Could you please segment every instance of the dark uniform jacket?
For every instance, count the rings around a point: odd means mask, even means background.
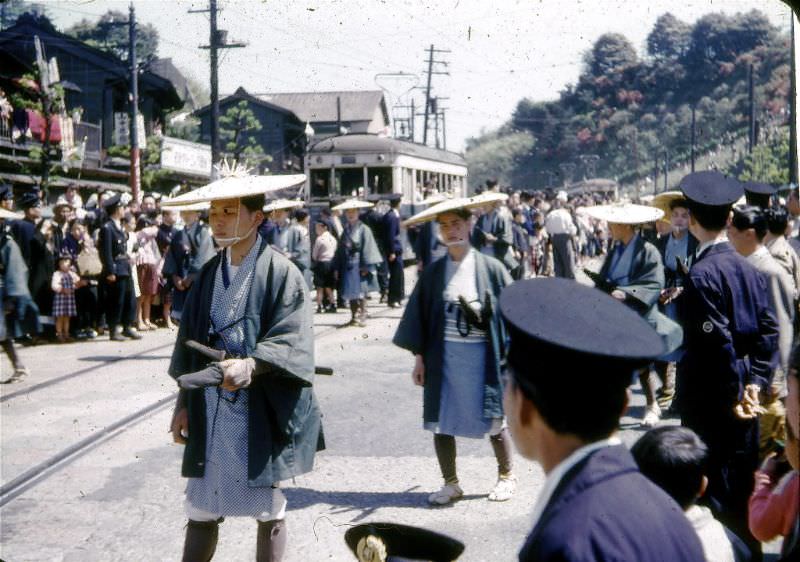
[[[690,271],[681,301],[680,313],[684,329],[686,352],[678,366],[678,395],[680,411],[690,410],[698,414],[702,413],[721,422],[731,416],[734,405],[742,399],[744,386],[753,383],[766,390],[772,375],[773,361],[778,343],[778,324],[770,305],[768,288],[762,274],[736,252],[727,241],[712,246],[696,259]]]
[[[519,554],[520,562],[557,561],[602,561],[695,562],[704,560],[704,553],[697,535],[681,509],[669,496],[640,473],[632,456],[624,446],[612,446],[595,451],[569,470],[563,477]]]
[[[9,230],[12,236],[19,247],[23,259],[30,270],[31,264],[31,244],[36,231],[36,223],[30,221],[26,219],[18,219],[20,220],[11,221]]]
[[[384,245],[383,252],[386,257],[393,253],[401,258],[403,251],[402,243],[400,237],[400,220],[394,210],[389,210],[382,218],[383,235],[381,241]]]
[[[313,314],[309,303],[307,286],[299,270],[289,260],[262,243],[245,310],[246,356],[256,359],[257,371],[249,387],[248,434],[248,482],[250,486],[261,487],[305,473],[312,469],[315,452],[323,447],[321,413],[312,388],[314,363]],[[168,373],[174,377],[206,368],[209,359],[185,346],[185,340],[190,339],[209,345],[209,318],[216,272],[222,254],[218,254],[203,267],[191,287],[182,315],[177,339]],[[189,437],[184,452],[182,475],[188,477],[203,477],[206,454],[206,412],[204,389],[188,390]]]
[[[127,233],[116,225],[113,220],[108,220],[100,229],[98,242],[99,250],[99,254],[103,267],[102,276],[105,277],[112,274],[118,277],[129,277],[131,274],[131,268],[127,253],[126,240],[127,242]]]
[[[394,344],[424,357],[425,373],[423,416],[425,422],[438,422],[440,409],[443,372],[444,334],[444,298],[446,263],[449,258],[445,256],[424,269],[412,292],[393,340]],[[484,406],[483,417],[496,418],[503,416],[500,362],[505,358],[506,342],[506,332],[499,313],[497,301],[503,288],[513,281],[504,266],[498,260],[475,251],[477,291],[482,304],[488,291],[493,313],[488,329],[489,349],[484,387]]]

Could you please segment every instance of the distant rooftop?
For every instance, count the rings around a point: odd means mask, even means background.
[[[376,109],[380,107],[386,122],[389,121],[383,93],[382,91],[341,91],[319,92],[273,93],[253,94],[259,99],[285,108],[293,112],[302,122],[337,122],[337,97],[340,101],[341,113],[341,120],[345,122],[364,121],[370,121],[374,118]]]

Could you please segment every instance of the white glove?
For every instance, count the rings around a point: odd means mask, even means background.
[[[250,385],[255,368],[255,361],[252,357],[242,359],[228,359],[218,363],[222,369],[224,378],[221,387],[226,390],[233,391]]]

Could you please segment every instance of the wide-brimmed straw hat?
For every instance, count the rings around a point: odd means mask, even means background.
[[[180,212],[200,212],[208,210],[210,207],[210,202],[207,201],[203,202],[181,205],[169,205],[165,207],[165,210]],[[168,201],[162,201],[162,207],[164,207],[164,203],[170,202]]]
[[[305,182],[306,178],[305,174],[281,175],[268,175],[264,176],[248,175],[241,172],[234,172],[230,175],[194,190],[176,197],[167,202],[162,202],[161,207],[171,207],[218,200],[243,198],[286,189]]]
[[[332,206],[332,210],[344,211],[352,209],[370,208],[374,206],[373,204],[368,202],[356,199],[349,199],[333,207]]]
[[[446,200],[420,212],[403,222],[403,226],[410,226],[434,220],[440,215],[449,212],[461,210],[470,210],[476,208],[488,206],[498,201],[503,201],[508,198],[508,195],[494,192],[486,192],[476,196],[465,198],[455,198]]]
[[[661,220],[669,222],[668,216],[671,214],[671,206],[677,201],[686,200],[686,198],[681,191],[666,191],[656,195],[651,202],[651,206],[661,210],[664,214]]]
[[[15,213],[4,208],[0,207],[0,219],[17,220],[25,218],[23,214]]]
[[[611,223],[620,224],[642,224],[656,221],[663,217],[664,213],[661,209],[649,206],[628,203],[620,204],[601,205],[589,207],[585,207],[585,213],[591,217]]]
[[[422,203],[430,206],[447,200],[453,197],[447,193],[437,192],[431,194],[422,201]]]
[[[304,207],[305,203],[303,201],[297,200],[282,199],[278,199],[271,202],[264,206],[263,211],[268,212],[279,210],[285,210]]]

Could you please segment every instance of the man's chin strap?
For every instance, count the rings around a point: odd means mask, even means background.
[[[233,245],[250,236],[250,235],[255,228],[254,224],[245,234],[241,236],[237,236],[226,238],[222,238],[214,237],[219,246],[224,247],[228,247]],[[237,213],[236,222],[235,226],[234,233],[238,233],[240,222],[240,205],[237,209]]]

